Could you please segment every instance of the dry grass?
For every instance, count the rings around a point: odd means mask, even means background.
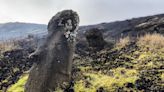
[[[118,48],[122,48],[126,46],[130,43],[130,37],[128,36],[124,38],[121,38],[116,44],[117,49]]]
[[[146,47],[153,48],[151,49],[156,48],[157,49],[164,48],[164,36],[160,34],[146,34],[145,36],[138,38],[138,42],[137,43],[138,45],[144,47],[142,46]]]
[[[1,41],[0,44],[0,52],[8,51],[13,49],[17,48],[17,41],[15,40],[9,40],[7,41]]]

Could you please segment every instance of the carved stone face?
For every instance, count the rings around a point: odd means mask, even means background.
[[[38,62],[30,72],[29,78],[27,83],[26,84],[25,92],[52,92],[64,82],[69,82],[71,74],[72,63],[73,55],[74,45],[72,41],[75,39],[74,34],[76,33],[78,26],[79,22],[79,18],[76,12],[74,12],[71,10],[66,10],[56,14],[50,21],[48,25],[48,35],[45,41],[45,43],[38,48],[33,55],[37,55]]]
[[[69,40],[74,40],[74,39],[76,36],[77,32],[76,32],[78,28],[79,22],[79,18],[76,12],[75,12],[71,10],[67,10],[60,12],[55,15],[50,21],[48,25],[48,33],[50,33],[57,30],[52,30],[54,29],[61,29],[60,32],[61,30],[64,31],[64,33],[65,37]]]

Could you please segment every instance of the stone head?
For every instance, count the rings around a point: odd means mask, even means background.
[[[78,28],[79,22],[79,17],[77,13],[71,10],[65,10],[63,11],[62,11],[58,13],[54,16],[52,18],[48,24],[48,34],[53,33],[57,31],[64,31],[65,37],[69,39],[74,38],[75,38],[77,32],[76,32]],[[61,30],[58,30],[59,29]]]

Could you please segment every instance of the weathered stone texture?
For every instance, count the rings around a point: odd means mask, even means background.
[[[48,35],[44,43],[29,57],[33,58],[37,58],[36,61],[36,63],[30,72],[29,78],[26,84],[25,91],[26,92],[51,92],[55,90],[58,86],[64,82],[68,82],[70,78],[72,65],[72,61],[74,48],[74,41],[78,27],[79,22],[79,18],[76,12],[75,12],[71,10],[65,10],[63,11],[58,13],[53,17],[52,18],[48,24]]]

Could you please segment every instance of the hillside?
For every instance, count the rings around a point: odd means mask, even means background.
[[[27,36],[32,34],[35,35],[40,35],[38,36],[42,35],[41,36],[45,34],[46,34],[46,29],[47,31],[46,25],[40,24],[25,23],[17,22],[9,22],[11,23],[0,24],[0,40],[7,40],[9,39],[23,37],[21,38],[27,37]]]
[[[92,28],[98,28],[103,29],[104,38],[107,40],[115,39],[119,39],[121,37],[125,37],[129,35],[130,36],[134,37],[145,34],[146,33],[152,33],[156,32],[159,33],[164,34],[164,14],[160,14],[160,15],[149,16],[137,18],[130,19],[123,21],[119,21],[108,23],[103,23],[95,25],[85,26],[80,27],[81,32],[80,30],[79,34],[80,36],[78,37],[84,37],[84,31],[86,31]]]
[[[100,52],[95,52],[89,51],[90,54],[86,56],[81,56],[80,54],[76,54],[74,58],[73,65],[72,75],[72,79],[69,85],[64,84],[54,92],[63,92],[63,90],[65,90],[64,92],[70,92],[70,90],[74,90],[76,92],[163,92],[164,90],[164,61],[163,63],[164,57],[164,46],[163,42],[164,40],[164,36],[163,36],[159,34],[148,34],[135,40],[132,40],[128,37],[121,39],[116,43],[112,49],[110,48],[105,48],[99,51]],[[7,92],[22,92],[24,88],[24,85],[28,77],[28,73],[24,73],[16,83],[9,88]]]
[[[162,15],[157,15],[132,19],[123,21],[119,21],[108,23],[96,24],[98,25],[80,26],[77,38],[77,42],[73,62],[72,79],[68,85],[64,84],[60,87],[56,89],[56,92],[73,92],[70,90],[74,90],[76,92],[164,92],[164,34],[164,14],[160,14]],[[38,41],[32,37],[19,40],[0,43],[0,91],[15,92],[23,92],[25,83],[28,77],[28,71],[32,65],[35,61],[28,58],[29,54],[36,50],[36,46],[38,45]],[[29,33],[41,36],[41,37],[46,34],[46,25],[31,24],[25,23],[8,23],[6,24],[0,24],[0,37],[7,37],[3,39],[9,39],[13,37],[19,37],[18,35],[19,33],[24,36],[28,35]],[[86,33],[93,30],[92,28],[98,28],[102,32],[104,40],[107,45],[102,48],[97,50],[90,46],[88,41],[86,39]],[[94,42],[100,44],[97,38],[93,37]],[[38,40],[44,40],[43,38]]]
[[[80,38],[84,38],[84,32],[92,28],[98,28],[103,29],[104,37],[105,39],[109,40],[113,39],[117,39],[121,37],[129,35],[131,36],[135,36],[146,33],[150,33],[155,32],[164,34],[164,14],[158,14],[160,15],[149,16],[137,18],[130,19],[122,21],[119,21],[107,23],[103,23],[95,25],[93,25],[81,26],[79,29],[79,33],[78,37]],[[46,34],[47,27],[46,26],[48,25],[36,24],[29,23],[13,22],[9,22],[11,23],[0,24],[0,39],[2,39],[3,37],[4,40],[17,37],[23,37],[28,35],[29,34],[33,34],[41,36],[45,34]]]
[[[79,91],[88,92],[152,92],[160,92],[164,91],[164,84],[163,86],[164,78],[163,76],[164,72],[164,61],[163,63],[164,57],[164,46],[163,42],[164,40],[164,36],[157,34],[149,35],[149,34],[132,41],[131,39],[127,37],[127,38],[120,39],[120,41],[116,43],[114,47],[111,49],[106,48],[98,52],[94,53],[90,53],[90,55],[88,56],[75,58],[74,65],[73,75],[75,92],[81,92]]]

